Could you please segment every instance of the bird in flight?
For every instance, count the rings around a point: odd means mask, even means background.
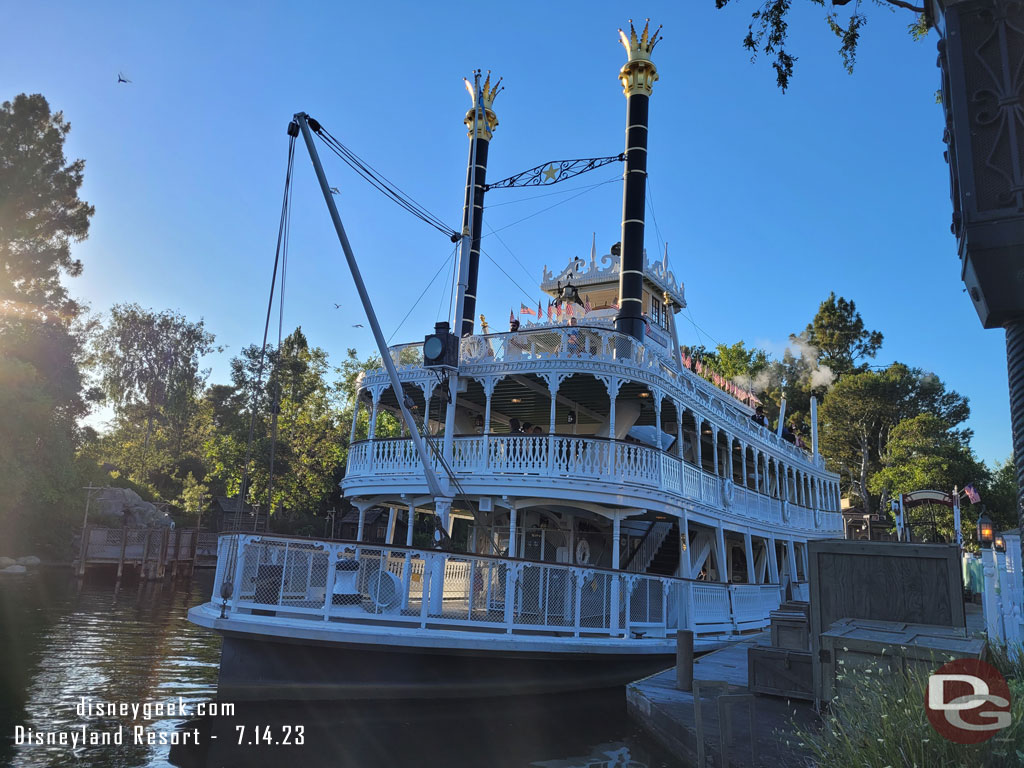
[[[353,324],[352,327],[355,328],[362,328],[364,327],[363,324]]]
[[[118,83],[131,83],[132,81],[125,78],[122,73],[118,72]]]
[[[330,187],[330,192],[335,195],[339,195],[340,194],[340,190],[336,187]]]
[[[334,306],[339,309],[341,308],[341,305],[337,303],[335,303]]]

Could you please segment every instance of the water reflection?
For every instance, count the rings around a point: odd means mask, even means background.
[[[208,598],[213,573],[201,571],[192,582],[134,583],[91,578],[82,585],[62,572],[0,583],[0,764],[39,768],[74,766],[81,768],[268,766],[300,765],[304,768],[356,766],[360,768],[415,766],[522,768],[659,768],[673,764],[670,757],[652,748],[627,720],[622,689],[595,693],[512,699],[402,703],[238,703],[234,715],[195,716],[200,705],[215,700],[220,638],[185,621],[187,608]],[[85,726],[88,732],[112,732],[125,727],[125,744],[101,746],[15,745],[12,738],[16,724],[40,732],[68,732]],[[75,711],[84,695],[96,702],[133,703],[183,701],[190,717],[171,716],[144,721],[125,716]],[[198,732],[198,745],[133,744],[130,729],[136,725],[177,738]]]

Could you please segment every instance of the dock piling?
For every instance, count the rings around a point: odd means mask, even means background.
[[[676,635],[677,639],[676,660],[677,688],[688,692],[693,690],[693,684],[694,637],[692,630],[679,630]]]

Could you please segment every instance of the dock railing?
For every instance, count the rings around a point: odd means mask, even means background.
[[[251,534],[233,534],[221,536],[212,602],[228,614],[260,614],[267,621],[349,622],[437,630],[472,630],[496,633],[637,639],[667,636],[680,628],[692,629],[697,635],[719,635],[767,626],[769,612],[780,605],[778,584],[726,584],[555,563],[350,542],[323,541]],[[232,583],[225,599],[224,582]]]

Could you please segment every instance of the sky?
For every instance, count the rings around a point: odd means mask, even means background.
[[[681,344],[748,343],[780,356],[791,333],[802,331],[831,290],[854,301],[868,326],[886,337],[875,365],[899,361],[931,371],[970,400],[974,450],[990,464],[1012,454],[1003,331],[983,329],[963,287],[950,221],[949,174],[944,162],[935,33],[918,43],[906,32],[913,15],[869,4],[854,74],[845,73],[820,6],[798,1],[790,17],[790,52],[799,57],[790,89],[782,94],[766,57],[753,62],[741,45],[755,1],[737,0],[718,11],[713,0],[622,3],[293,2],[5,3],[5,38],[0,50],[0,101],[22,92],[42,94],[72,124],[66,154],[87,160],[81,196],[96,207],[89,238],[73,248],[85,268],[69,289],[100,315],[122,301],[203,319],[225,350],[206,359],[213,381],[228,381],[230,357],[262,337],[287,158],[287,123],[303,110],[422,205],[457,229],[461,218],[468,147],[463,119],[470,104],[462,79],[479,67],[505,79],[494,108],[500,122],[490,146],[489,181],[553,160],[614,155],[624,150],[625,100],[616,76],[626,57],[616,32],[631,17],[665,27],[653,57],[660,76],[650,102],[648,248],[652,257],[668,245],[671,268],[684,283],[689,308],[678,316]],[[561,270],[572,257],[588,257],[593,235],[600,256],[620,237],[621,169],[614,164],[549,189],[494,190],[486,201],[478,306],[495,330],[504,330],[510,307],[537,303],[542,269]],[[449,313],[452,243],[387,200],[321,147],[325,168],[386,337],[394,343],[418,340]],[[364,357],[376,349],[306,153],[300,144],[296,155],[289,263],[284,297],[285,331],[298,326],[337,363],[351,347]]]

